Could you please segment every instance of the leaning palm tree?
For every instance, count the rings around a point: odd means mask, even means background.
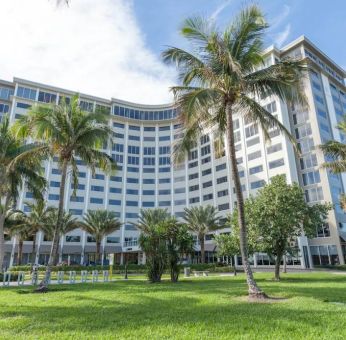
[[[81,224],[81,228],[91,235],[95,238],[96,246],[96,260],[98,263],[101,259],[101,243],[104,237],[120,229],[121,223],[117,218],[115,213],[110,211],[104,210],[89,210],[86,215],[85,215]]]
[[[20,190],[25,187],[33,193],[34,197],[41,198],[46,185],[45,179],[40,175],[41,171],[41,162],[42,150],[41,146],[33,144],[25,144],[19,139],[15,137],[10,128],[9,119],[6,115],[0,123],[0,270],[2,269],[4,256],[4,225],[6,214],[10,207],[15,206]]]
[[[92,170],[93,175],[97,167],[101,168],[104,172],[109,172],[115,168],[115,164],[112,158],[108,155],[100,150],[103,144],[108,142],[112,135],[112,131],[108,124],[108,117],[106,114],[97,112],[90,113],[82,110],[79,104],[79,96],[75,95],[71,99],[69,103],[65,100],[56,105],[34,105],[27,115],[18,120],[15,129],[18,136],[25,137],[30,137],[41,144],[45,145],[47,153],[52,157],[57,157],[59,168],[60,166],[61,176],[57,222],[54,235],[45,277],[40,286],[41,290],[46,290],[50,275],[51,267],[54,261],[54,254],[56,254],[59,240],[59,230],[61,230],[67,174],[69,169],[71,175],[73,188],[75,193],[78,186],[78,173],[77,158],[81,159]]]
[[[239,213],[240,237],[242,260],[247,279],[250,295],[261,297],[265,296],[254,280],[248,259],[246,228],[244,214],[244,202],[237,165],[234,135],[233,119],[235,115],[239,115],[248,121],[259,124],[266,138],[269,139],[268,129],[277,128],[282,131],[291,139],[289,132],[276,117],[271,114],[259,104],[258,99],[271,95],[275,95],[281,100],[301,105],[306,103],[300,80],[305,71],[302,61],[288,59],[280,61],[268,67],[264,66],[263,45],[264,33],[268,26],[260,9],[253,4],[241,11],[231,24],[221,33],[212,22],[199,17],[191,18],[185,21],[181,31],[182,35],[191,43],[191,50],[187,51],[176,47],[171,47],[163,52],[163,59],[166,63],[175,64],[180,72],[179,77],[183,85],[171,88],[175,97],[176,103],[180,110],[179,117],[184,127],[184,135],[174,148],[175,161],[179,162],[196,142],[198,137],[207,132],[211,132],[220,137],[220,142],[226,136],[232,178],[234,183]]]
[[[186,208],[185,209],[184,219],[189,230],[197,235],[198,240],[200,244],[201,254],[201,263],[205,263],[205,237],[209,232],[220,228],[219,221],[219,217],[217,214],[217,209],[210,205],[205,206],[200,206],[196,207]]]
[[[47,219],[54,209],[52,206],[47,206],[45,200],[38,200],[31,202],[25,202],[25,205],[29,208],[30,212],[27,215],[26,222],[30,227],[31,232],[33,239],[32,251],[31,256],[32,263],[35,263],[36,255],[36,235],[40,230],[41,232],[46,225]]]

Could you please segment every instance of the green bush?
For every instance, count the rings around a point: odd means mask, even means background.
[[[110,266],[103,266],[99,265],[95,266],[90,266],[72,265],[70,266],[64,265],[60,266],[52,266],[52,272],[65,271],[65,272],[74,271],[78,272],[84,270],[90,271],[94,270],[98,270],[100,271],[105,270],[109,270]],[[129,264],[128,267],[128,273],[145,273],[146,269],[145,265]],[[14,266],[10,268],[10,272],[19,272],[17,271],[31,272],[33,266]],[[125,265],[113,265],[113,273],[123,273],[125,270]],[[37,268],[39,272],[45,272],[46,267],[42,266]]]
[[[17,281],[18,279],[18,274],[16,273],[11,272],[11,274],[10,281],[13,282]],[[1,272],[0,275],[0,282],[3,282],[4,276]]]
[[[317,265],[313,266],[317,269],[329,269],[333,270],[346,271],[346,265],[320,265],[316,266]]]

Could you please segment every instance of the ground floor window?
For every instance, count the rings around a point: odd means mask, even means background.
[[[312,259],[313,265],[334,265],[339,264],[339,258],[337,253],[337,249],[335,245],[324,245],[322,246],[310,246],[310,251]]]

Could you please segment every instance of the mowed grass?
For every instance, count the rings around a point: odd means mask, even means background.
[[[256,278],[263,289],[271,296],[287,298],[286,300],[273,303],[250,303],[246,301],[246,287],[243,274],[235,277],[217,277],[183,279],[175,285],[167,281],[160,284],[150,284],[144,280],[132,280],[107,283],[52,286],[53,291],[46,294],[33,294],[31,288],[0,288],[0,337],[4,339],[92,339],[96,338],[113,339],[253,339],[346,339],[346,275],[327,273],[285,274],[281,282],[271,282],[272,273],[258,273]]]

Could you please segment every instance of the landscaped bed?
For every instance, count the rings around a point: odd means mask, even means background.
[[[0,288],[0,338],[77,338],[81,339],[94,338],[161,339],[165,338],[190,339],[228,339],[232,338],[281,339],[342,339],[346,337],[346,276],[326,273],[283,274],[282,282],[271,282],[272,273],[258,273],[256,277],[260,285],[270,296],[287,298],[273,303],[250,303],[245,299],[246,287],[242,273],[236,277],[221,277],[216,275],[205,278],[182,279],[177,285],[166,281],[160,284],[150,284],[143,280],[120,281],[111,283],[64,285],[52,285],[49,294],[34,294],[32,288]]]

